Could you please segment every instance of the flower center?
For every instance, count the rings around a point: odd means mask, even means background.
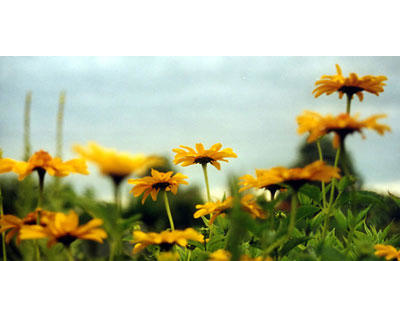
[[[209,157],[199,157],[195,159],[194,162],[194,163],[205,164],[209,163],[213,161],[214,161],[214,159]]]
[[[153,187],[151,188],[164,190],[171,185],[169,182],[158,182],[160,183],[156,183],[151,186]]]
[[[69,247],[71,243],[77,239],[76,237],[68,234],[58,238],[58,242],[62,243],[64,246]]]
[[[337,90],[347,94],[352,96],[352,95],[356,93],[364,90],[363,88],[355,86],[343,86]]]

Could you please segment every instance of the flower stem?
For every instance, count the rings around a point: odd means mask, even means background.
[[[325,186],[325,182],[322,181],[321,184],[322,188],[322,192],[323,206],[325,209],[326,205],[326,195]],[[319,156],[319,160],[323,161],[322,149],[321,148],[320,139],[317,140],[317,145]]]
[[[329,203],[328,205],[327,212],[324,222],[322,234],[322,241],[324,241],[326,237],[329,221],[331,208],[333,201],[334,192],[336,183],[336,178],[333,178],[331,183],[331,187]],[[336,168],[338,164],[340,154],[341,150],[341,144],[340,144],[337,150],[335,158],[334,167]]]
[[[38,199],[37,208],[42,208],[44,199],[43,193],[44,189],[44,180],[46,172],[44,169],[40,168],[38,170],[37,168],[39,179],[39,194]],[[40,223],[40,219],[38,214],[37,218],[37,222],[38,226]]]
[[[205,163],[206,164],[202,164],[202,167],[204,175],[206,187],[207,192],[207,196],[208,202],[211,202],[211,197],[209,185],[207,170],[207,164]]]
[[[113,183],[114,187],[114,200],[116,208],[118,218],[119,217],[121,216],[121,204],[120,187],[120,183],[115,183],[115,182]]]
[[[2,232],[2,245],[3,261],[7,261],[6,245],[5,242],[5,232]],[[3,208],[3,201],[1,192],[1,188],[0,191],[0,214],[2,219],[4,215]]]
[[[167,194],[167,193],[164,189],[164,200],[165,206],[167,213],[170,224],[171,230],[173,231],[175,230],[173,221],[170,208],[168,199]]]
[[[38,170],[37,168],[39,179],[39,194],[37,208],[42,208],[44,197],[43,198],[44,180],[46,172],[44,169],[40,168]],[[40,261],[41,259],[40,254],[40,250],[38,241],[35,242],[36,253],[36,257],[37,261]],[[40,212],[37,212],[36,223],[38,225],[40,225]]]
[[[348,94],[346,94],[347,98],[346,111],[347,114],[350,114],[351,104],[353,94],[346,93]]]
[[[72,250],[70,246],[66,247],[66,248],[68,256],[68,260],[70,261],[74,261],[74,256],[73,258]]]
[[[63,122],[64,114],[65,96],[65,92],[61,91],[59,98],[56,129],[56,157],[62,158],[63,136]],[[61,178],[57,177],[55,179],[55,185],[56,193],[58,194],[60,187]]]

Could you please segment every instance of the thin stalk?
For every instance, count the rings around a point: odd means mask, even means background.
[[[43,193],[44,189],[44,180],[46,172],[44,169],[40,168],[36,171],[38,171],[39,181],[39,194],[37,208],[42,208],[43,203],[44,199]],[[36,253],[36,257],[37,261],[40,261],[41,260],[39,244],[37,240],[35,243]],[[38,225],[40,225],[40,214],[41,213],[37,212],[36,223]]]
[[[65,97],[65,93],[63,90],[60,94],[59,99],[58,111],[57,116],[57,122],[56,143],[56,156],[62,158],[63,137],[63,121],[64,113]]]
[[[327,212],[324,222],[322,234],[322,241],[324,241],[326,237],[328,227],[330,216],[331,207],[333,202],[334,193],[336,182],[336,178],[333,178],[332,180],[330,196]],[[337,150],[335,158],[334,167],[336,168],[338,164],[340,154],[341,150],[341,144],[340,144],[338,149]]]
[[[211,197],[209,185],[207,170],[207,164],[205,163],[206,164],[202,164],[202,167],[204,175],[206,187],[207,192],[207,196],[208,202],[212,202]]]
[[[72,250],[70,246],[66,247],[65,246],[68,256],[68,260],[70,261],[74,261],[74,256],[73,258]]]
[[[5,242],[5,232],[2,232],[2,245],[3,261],[7,261],[6,245]],[[2,219],[4,215],[3,208],[3,202],[1,190],[0,188],[0,214]]]
[[[175,230],[173,221],[170,208],[168,199],[167,194],[167,193],[164,189],[164,200],[165,206],[167,213],[170,224],[171,230],[173,231]]]
[[[347,95],[346,111],[347,114],[350,114],[351,104],[353,94],[348,94],[347,92],[346,97]]]
[[[24,159],[26,162],[29,158],[31,154],[30,135],[30,112],[32,96],[32,92],[28,91],[26,94],[25,98],[24,117]]]
[[[326,208],[327,201],[326,200],[326,195],[325,182],[322,181],[321,183],[322,187],[322,191],[323,207]],[[320,143],[320,139],[317,140],[317,145],[319,156],[319,160],[323,161],[323,158],[322,151]]]
[[[56,132],[56,157],[62,158],[63,138],[63,128],[65,97],[65,92],[63,91],[60,93],[59,100],[57,117]],[[56,193],[58,193],[60,189],[60,185],[61,179],[62,178],[56,177],[55,182],[55,187]]]
[[[121,215],[121,202],[120,187],[120,183],[115,183],[115,182],[113,183],[114,189],[114,200],[116,207],[117,212],[117,216],[120,217]]]

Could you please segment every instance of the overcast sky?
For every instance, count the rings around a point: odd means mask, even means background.
[[[289,166],[296,158],[298,147],[304,137],[297,134],[296,116],[306,109],[335,114],[345,111],[345,100],[339,100],[337,94],[315,99],[311,93],[315,82],[322,74],[335,74],[335,63],[340,64],[345,75],[352,71],[362,75],[384,75],[389,78],[384,92],[378,97],[368,93],[361,104],[356,97],[351,112],[360,112],[362,118],[375,113],[387,113],[389,118],[381,120],[392,127],[392,132],[382,137],[368,130],[364,141],[359,135],[351,135],[347,140],[357,168],[364,178],[366,186],[400,191],[400,140],[399,136],[400,108],[400,57],[25,57],[0,57],[0,144],[4,156],[21,160],[23,152],[23,128],[22,124],[25,93],[28,89],[33,91],[31,120],[33,150],[45,149],[54,155],[56,117],[59,91],[67,91],[64,130],[65,139],[64,158],[73,158],[72,145],[96,141],[101,145],[135,153],[161,154],[173,157],[171,149],[183,145],[194,146],[196,142],[202,142],[208,147],[218,142],[238,153],[238,158],[222,164],[222,172],[212,168],[209,174],[211,186],[221,188],[225,185],[227,173],[254,174],[254,168],[270,168],[278,165]],[[91,185],[96,187],[98,193],[107,196],[111,194],[108,181],[98,176],[97,169],[91,165],[91,176],[74,175],[68,178],[80,188]],[[179,170],[190,177],[189,182],[204,185],[200,166],[190,166]]]

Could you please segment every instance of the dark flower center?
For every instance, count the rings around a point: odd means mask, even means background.
[[[305,183],[310,182],[310,180],[304,179],[299,179],[297,180],[289,180],[284,182],[285,184],[290,186],[293,190],[297,192]]]
[[[151,188],[164,190],[171,185],[169,182],[158,182],[160,183],[156,183],[151,186],[153,187]]]
[[[271,184],[273,185],[269,185],[264,187],[263,188],[270,191],[271,193],[272,199],[275,195],[276,191],[280,190],[282,187],[282,186],[274,184]]]
[[[171,251],[172,248],[174,244],[172,243],[168,243],[164,242],[164,243],[159,244],[160,248],[160,251],[166,252],[167,251]]]
[[[68,234],[58,238],[58,242],[62,243],[64,246],[69,247],[71,244],[73,242],[78,238],[76,237]]]
[[[351,96],[356,93],[364,90],[364,89],[359,87],[353,86],[343,86],[337,90],[347,94]]]
[[[210,162],[214,161],[214,159],[209,157],[199,157],[194,160],[195,163],[204,164],[210,163]]]
[[[108,175],[113,179],[111,180],[115,183],[114,184],[118,186],[128,175],[111,174]]]

